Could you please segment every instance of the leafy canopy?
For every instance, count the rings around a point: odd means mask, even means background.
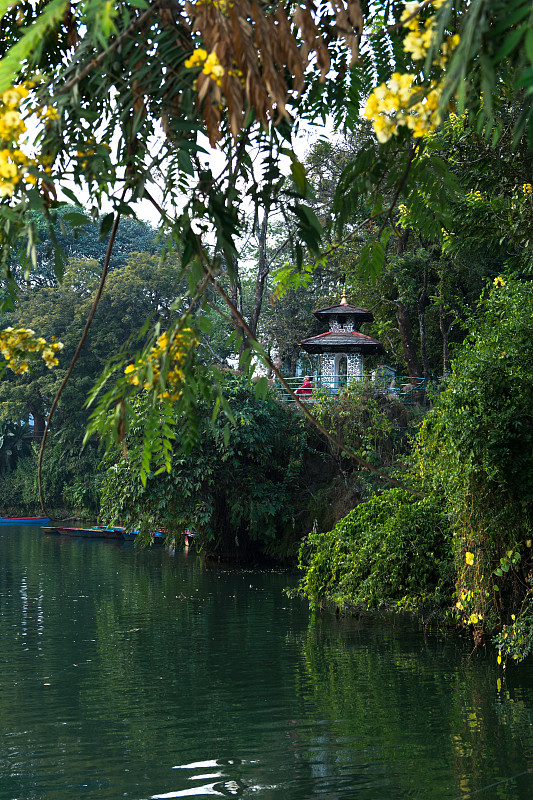
[[[437,0],[421,3],[350,0],[301,5],[242,0],[183,3],[178,0],[121,2],[51,0],[38,4],[17,0],[0,4],[3,38],[0,65],[0,260],[9,304],[18,292],[11,266],[15,250],[22,274],[36,267],[40,234],[31,212],[44,214],[55,249],[54,271],[61,278],[64,261],[54,228],[62,195],[78,207],[62,217],[74,227],[88,224],[78,197],[90,196],[102,239],[110,237],[102,278],[104,282],[120,215],[135,218],[140,200],[147,200],[157,208],[170,245],[178,248],[191,302],[165,332],[157,329],[133,366],[139,381],[127,380],[131,364],[115,362],[93,393],[94,418],[91,429],[121,440],[139,388],[148,392],[143,476],[157,450],[166,468],[174,424],[159,426],[159,420],[174,417],[167,393],[192,424],[198,398],[213,398],[213,380],[193,354],[204,323],[196,318],[210,283],[236,314],[217,277],[226,270],[230,274],[242,223],[242,203],[271,209],[292,222],[293,261],[299,273],[308,257],[319,258],[324,229],[309,203],[309,180],[291,145],[300,120],[323,120],[332,113],[336,125],[355,128],[362,105],[380,140],[376,148],[360,151],[343,172],[333,210],[340,230],[368,225],[371,235],[359,258],[368,275],[382,268],[397,202],[428,207],[437,227],[445,220],[447,202],[457,189],[439,155],[425,151],[425,140],[447,115],[450,102],[486,136],[500,137],[499,107],[503,93],[517,110],[512,136],[533,145],[530,3],[525,0]],[[223,155],[216,172],[206,164],[205,136]],[[367,218],[353,225],[353,212],[366,207]],[[111,377],[119,380],[97,401],[97,395]],[[282,155],[289,159],[290,181],[284,173]],[[244,348],[243,367],[251,363],[250,349]],[[167,430],[153,445],[152,431]],[[251,338],[250,345],[264,358],[261,346]]]

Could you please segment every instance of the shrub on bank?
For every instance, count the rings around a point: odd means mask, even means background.
[[[302,544],[300,552],[300,567],[306,571],[300,583],[300,590],[315,604],[328,599],[338,605],[349,603],[368,608],[388,604],[414,608],[430,600],[437,604],[449,603],[453,586],[453,562],[451,548],[451,532],[443,498],[435,495],[416,500],[406,491],[392,489],[374,497],[356,507],[330,531],[325,533],[311,533]]]

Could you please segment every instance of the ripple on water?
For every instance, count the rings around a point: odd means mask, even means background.
[[[198,781],[211,781],[200,785],[188,786],[168,792],[152,795],[151,800],[163,800],[167,798],[208,796],[213,795],[225,797],[242,797],[251,792],[255,793],[264,787],[254,784],[251,775],[246,779],[242,774],[254,770],[259,762],[254,760],[234,759],[216,759],[177,765],[172,768],[180,771],[180,786],[183,781],[193,782]],[[239,771],[239,777],[230,775],[232,771]],[[211,770],[207,774],[204,770]]]

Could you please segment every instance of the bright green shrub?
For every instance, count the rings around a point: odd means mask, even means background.
[[[450,540],[451,536],[448,520],[442,500],[434,496],[418,500],[403,490],[393,489],[360,504],[335,526],[335,530],[325,533],[311,533],[303,543],[300,552],[300,567],[306,571],[299,588],[314,604],[326,600],[341,604],[348,603],[368,607],[401,603],[413,607],[432,597],[438,602],[451,594],[452,580]]]

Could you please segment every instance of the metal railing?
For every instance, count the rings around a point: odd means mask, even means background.
[[[424,378],[412,378],[408,376],[396,376],[393,380],[379,375],[374,377],[370,374],[366,374],[359,377],[347,379],[345,375],[338,375],[322,379],[320,376],[313,378],[313,393],[300,395],[300,399],[306,402],[314,402],[326,393],[337,398],[349,384],[361,385],[362,390],[395,398],[405,403],[415,403],[424,401],[426,394],[426,382]],[[292,376],[283,378],[294,393],[302,386],[305,379],[301,376]],[[294,402],[293,398],[280,383],[276,380],[275,388],[281,400],[285,402]]]

